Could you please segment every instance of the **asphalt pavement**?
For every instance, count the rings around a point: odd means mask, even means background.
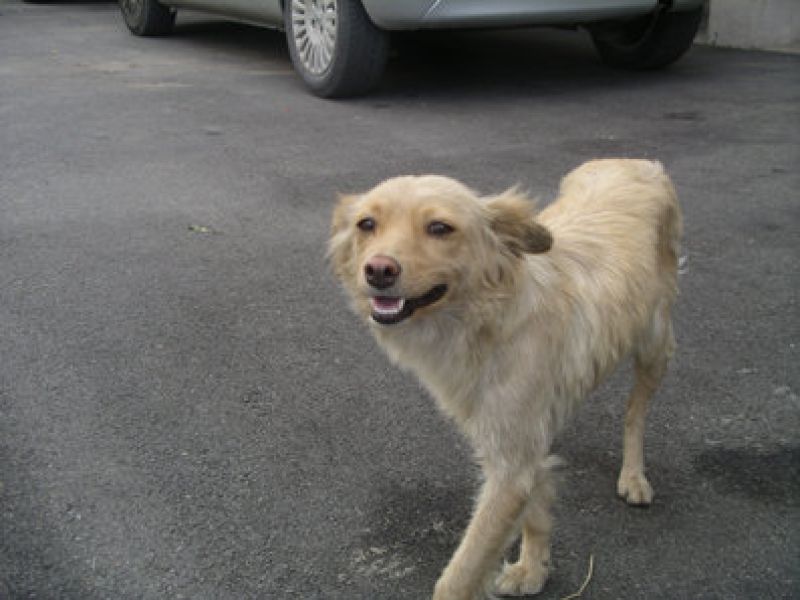
[[[365,99],[331,102],[311,97],[293,74],[281,33],[211,19],[180,16],[175,36],[145,40],[128,35],[114,4],[70,2],[24,4],[2,0],[0,4],[0,598],[72,600],[227,599],[415,600],[427,598],[468,520],[478,479],[467,446],[414,381],[391,366],[349,311],[323,257],[334,194],[363,190],[390,175],[433,172],[454,176],[487,194],[518,183],[548,202],[563,174],[586,159],[605,156],[658,157],[672,174],[685,212],[685,260],[676,319],[679,352],[652,409],[647,438],[648,472],[657,496],[651,509],[632,509],[615,497],[627,369],[594,393],[556,445],[565,460],[553,547],[554,572],[541,598],[561,598],[581,587],[591,555],[595,565],[583,599],[772,599],[800,597],[800,376],[798,368],[800,56],[697,47],[670,71],[632,74],[603,68],[585,37],[575,32],[525,31],[414,36],[400,40],[381,87]]]

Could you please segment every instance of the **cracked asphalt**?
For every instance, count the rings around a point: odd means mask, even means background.
[[[622,370],[592,396],[557,443],[565,460],[553,547],[554,572],[541,598],[560,598],[578,589],[594,556],[594,572],[584,599],[779,599],[800,597],[800,379],[798,368],[800,56],[698,47],[666,72],[629,74],[603,68],[583,35],[562,31],[479,32],[402,38],[377,93],[359,100],[328,102],[309,96],[292,73],[282,34],[195,15],[180,15],[175,36],[140,40],[128,34],[113,3],[22,3],[0,0],[0,599],[252,599],[399,600],[427,598],[469,516],[477,481],[467,447],[412,379],[391,367],[347,307],[323,260],[328,221],[336,193],[362,190],[393,174],[433,172],[451,175],[488,194],[518,182],[547,202],[563,174],[586,159],[611,155],[659,158],[673,176],[685,213],[684,271],[675,324],[680,349],[650,414],[647,438],[648,472],[657,497],[649,510],[632,509],[614,497],[628,371]]]

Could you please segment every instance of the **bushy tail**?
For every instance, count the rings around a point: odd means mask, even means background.
[[[659,231],[659,262],[673,288],[673,295],[677,294],[677,279],[683,227],[681,210],[673,184],[660,163],[655,162],[660,171],[660,177],[664,187],[664,205],[660,216]]]

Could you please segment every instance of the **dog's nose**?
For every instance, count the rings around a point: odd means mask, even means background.
[[[380,255],[372,257],[368,260],[364,267],[365,278],[369,285],[378,289],[385,289],[394,285],[401,272],[400,264],[395,260],[389,257]]]

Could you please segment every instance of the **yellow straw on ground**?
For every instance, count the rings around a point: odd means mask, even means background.
[[[594,560],[593,554],[590,554],[589,560],[588,571],[586,577],[581,586],[577,591],[569,595],[562,598],[561,600],[573,600],[580,597],[583,593],[590,582],[593,574]]]

